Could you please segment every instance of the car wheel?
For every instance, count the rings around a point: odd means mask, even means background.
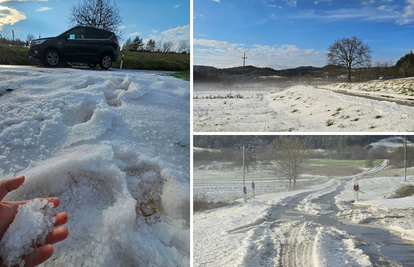
[[[88,63],[87,65],[91,68],[95,68],[97,64],[95,63]]]
[[[112,63],[112,58],[110,54],[104,54],[101,59],[100,65],[102,69],[107,69],[111,67]]]
[[[52,67],[57,67],[59,65],[60,61],[60,56],[58,52],[56,50],[52,49],[50,50],[48,50],[45,55],[45,62],[44,62],[47,66]]]

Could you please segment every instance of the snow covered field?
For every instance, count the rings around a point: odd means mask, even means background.
[[[42,266],[190,266],[190,191],[190,148],[184,145],[190,144],[190,84],[159,72],[124,70],[111,70],[107,71],[69,68],[50,69],[46,68],[0,66],[0,179],[26,175],[25,185],[7,196],[6,201],[29,199],[40,197],[57,197],[62,201],[56,212],[67,211],[69,236],[66,240],[55,245],[54,255]]]
[[[400,99],[409,99],[413,100],[414,94],[414,77],[397,79],[385,80],[377,80],[368,82],[352,83],[337,83],[327,86],[321,86],[331,89],[343,91],[348,92],[366,94],[374,96],[384,97],[388,97]]]
[[[194,195],[203,195],[208,199],[214,201],[226,201],[241,198],[243,197],[243,172],[242,167],[229,167],[229,163],[218,163],[214,164],[210,164],[197,167],[194,167],[193,173],[194,185],[193,187]],[[254,181],[256,186],[255,195],[285,191],[288,189],[288,181],[278,179],[274,172],[274,168],[264,165],[258,165],[255,169],[245,173],[245,180],[247,189],[250,195],[252,191],[252,181]],[[318,184],[323,183],[329,178],[322,176],[309,176],[303,175],[300,179],[300,184],[306,183],[309,184]]]
[[[402,232],[402,239],[409,240],[414,228],[413,223],[413,197],[401,199],[383,199],[382,196],[397,189],[401,184],[405,184],[401,176],[384,176],[386,166],[385,162],[364,176],[358,175],[333,179],[324,184],[312,186],[301,190],[260,195],[247,203],[201,212],[194,213],[194,266],[376,266],[373,262],[382,264],[381,266],[405,266],[388,257],[405,257],[390,249],[385,239],[380,243],[366,243],[364,235],[365,230],[354,224],[363,225],[371,222],[373,226]],[[361,189],[359,202],[352,204],[353,194],[352,187],[354,180],[358,180]],[[369,228],[368,236],[378,233],[374,228]],[[360,236],[348,233],[348,230],[360,231]],[[410,175],[407,183],[414,183],[414,176]],[[356,220],[364,213],[368,220]],[[367,256],[368,252],[381,255],[379,257]],[[403,245],[408,252],[410,247]],[[341,223],[337,220],[342,220],[348,224]],[[375,205],[370,208],[365,205]],[[341,212],[332,212],[339,209]]]
[[[263,89],[226,90],[206,88],[195,91],[193,96],[194,110],[193,122],[195,132],[273,132],[290,131],[313,132],[327,131],[342,132],[406,132],[414,130],[414,121],[406,119],[411,118],[414,111],[414,107],[401,105],[395,103],[352,96],[336,93],[328,90],[315,88],[307,86],[294,86],[283,90],[271,88]],[[230,93],[233,98],[228,98]]]

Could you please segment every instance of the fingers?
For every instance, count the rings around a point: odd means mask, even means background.
[[[60,204],[60,200],[58,198],[40,198],[41,202],[42,201],[45,199],[49,200],[48,201],[48,202],[52,202],[54,204],[54,208],[58,207]],[[18,205],[22,205],[28,202],[29,201],[33,201],[33,199],[29,200],[27,200],[21,201],[9,202],[15,204],[18,206]]]
[[[26,263],[25,262],[25,267],[29,267],[36,266],[42,263],[48,259],[53,255],[54,250],[52,244],[62,241],[68,237],[68,231],[67,227],[63,227],[57,228],[47,235],[46,239],[46,243],[45,245],[38,248],[33,252],[28,255],[23,257],[25,259]],[[67,220],[67,216],[66,214],[66,218]]]
[[[56,227],[60,226],[64,224],[68,221],[68,217],[67,213],[63,212],[56,214],[57,220],[55,224],[55,228]]]
[[[54,244],[61,241],[65,240],[68,236],[69,232],[68,233],[68,228],[65,226],[55,229],[47,235],[46,240],[46,244]]]
[[[10,192],[17,189],[18,188],[22,185],[25,179],[25,177],[23,176],[19,176],[21,177],[6,179],[4,179],[0,181],[0,201]]]
[[[25,267],[30,267],[38,265],[42,263],[48,259],[53,255],[54,250],[52,245],[48,244],[48,245],[43,246],[36,249],[31,253],[23,257],[25,260]]]

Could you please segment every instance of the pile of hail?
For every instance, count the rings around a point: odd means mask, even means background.
[[[18,212],[14,220],[7,229],[0,243],[0,256],[3,260],[4,264],[10,267],[16,265],[23,267],[26,261],[21,257],[34,251],[37,245],[44,245],[46,240],[46,235],[53,230],[56,219],[53,208],[54,204],[47,201],[46,199],[42,200],[37,198],[18,207]]]

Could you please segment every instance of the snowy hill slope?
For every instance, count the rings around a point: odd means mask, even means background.
[[[408,78],[385,80],[376,80],[367,82],[353,83],[336,83],[332,85],[322,86],[318,86],[331,89],[344,91],[349,92],[367,94],[375,96],[378,96],[405,99],[411,99],[414,95],[414,80],[413,76]]]

